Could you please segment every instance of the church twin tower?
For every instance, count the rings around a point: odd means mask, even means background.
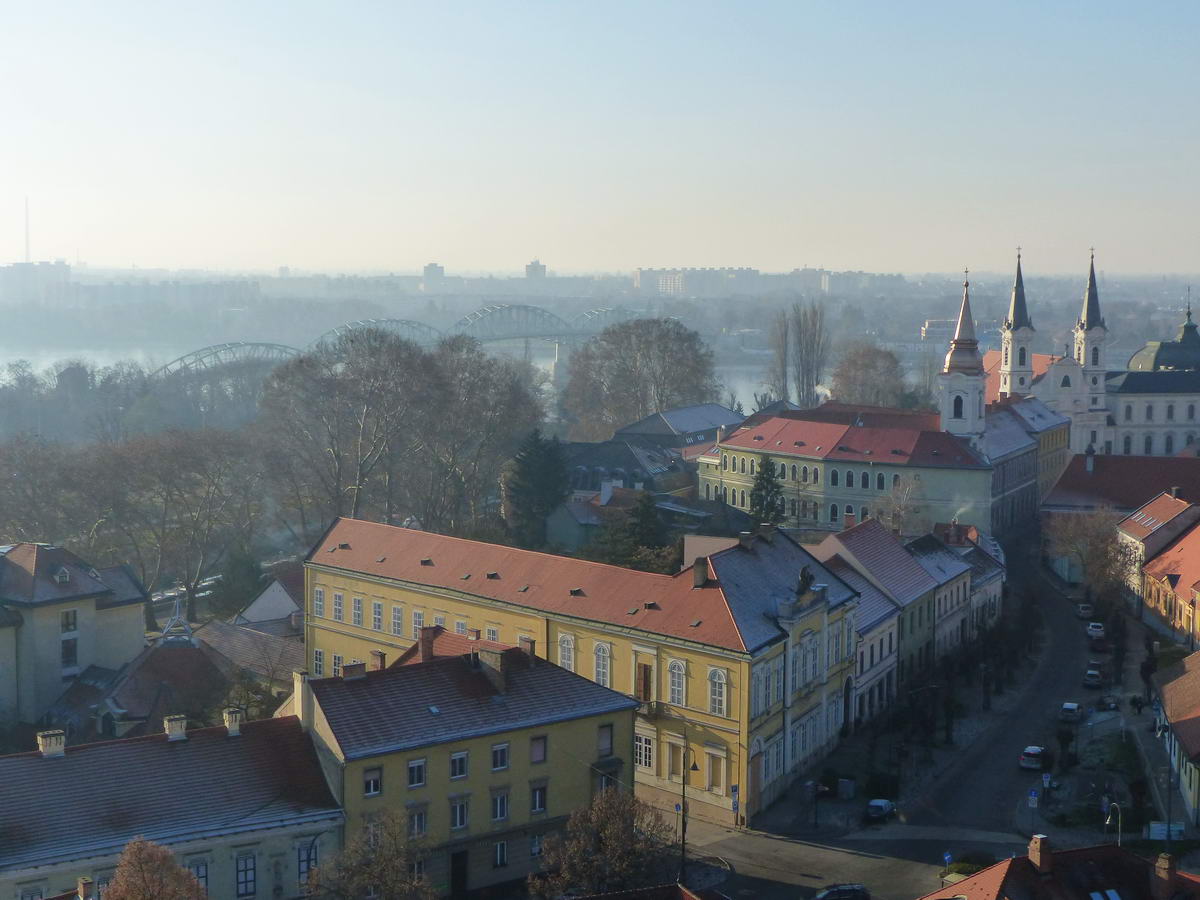
[[[957,326],[938,381],[939,404],[942,430],[968,439],[981,450],[985,428],[986,400],[985,395],[986,375],[975,332],[969,297],[969,281],[965,278]],[[999,392],[1001,398],[1031,394],[1035,377],[1032,344],[1035,330],[1027,309],[1019,250],[1016,273],[1008,314],[1001,326],[1002,341]],[[1074,359],[1079,365],[1086,389],[1088,411],[1105,408],[1105,364],[1103,348],[1107,332],[1100,310],[1093,254],[1080,318],[1074,328]]]

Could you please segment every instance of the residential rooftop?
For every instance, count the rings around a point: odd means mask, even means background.
[[[1164,491],[1121,520],[1118,527],[1121,532],[1137,540],[1144,540],[1187,510],[1191,505],[1188,501],[1174,495],[1169,491]]]
[[[1103,454],[1091,455],[1092,471],[1088,471],[1089,454],[1075,454],[1043,503],[1043,510],[1084,511],[1109,508],[1119,512],[1130,512],[1139,508],[1158,494],[1178,486],[1182,497],[1200,497],[1200,458]]]

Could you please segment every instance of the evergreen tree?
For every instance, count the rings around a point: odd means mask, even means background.
[[[539,548],[546,542],[546,517],[561,503],[568,493],[568,477],[565,456],[561,445],[556,438],[545,439],[537,428],[521,445],[514,459],[507,482],[506,509],[517,543],[524,548]]]
[[[759,523],[776,524],[784,518],[784,502],[782,484],[776,472],[775,464],[764,454],[760,458],[749,500],[749,514]]]
[[[634,546],[645,548],[660,548],[666,544],[666,530],[663,526],[653,496],[644,490],[639,496],[631,512],[627,527]]]

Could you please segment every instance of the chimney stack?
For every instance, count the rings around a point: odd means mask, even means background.
[[[303,731],[308,732],[314,721],[313,698],[311,687],[308,682],[308,672],[301,670],[293,671],[292,713],[298,717]]]
[[[699,556],[695,558],[693,568],[693,587],[700,588],[706,586],[708,579],[708,558],[705,556]]]
[[[1095,451],[1092,445],[1089,444],[1085,452],[1085,470],[1088,474],[1092,474],[1094,471],[1095,459]]]
[[[175,742],[187,740],[187,715],[176,714],[165,716],[163,722],[163,726],[167,736],[168,742]]]
[[[499,693],[503,694],[506,689],[506,666],[507,662],[504,651],[484,648],[472,651],[472,661],[477,659],[481,670]]]
[[[291,628],[298,630],[302,628],[304,623],[304,614],[302,610],[296,610],[289,615],[289,621]]]
[[[843,518],[843,530],[849,530],[855,527],[857,523],[856,516],[851,507],[848,506]]]
[[[769,543],[773,543],[776,531],[776,527],[770,523],[760,523],[757,530],[757,534],[761,536]]]
[[[374,649],[370,652],[371,658],[370,671],[383,671],[386,667],[386,661],[387,657],[385,652],[379,649]]]
[[[1049,838],[1042,834],[1034,834],[1031,839],[1028,852],[1029,861],[1040,875],[1049,876],[1052,872],[1053,867],[1052,856],[1052,850]]]
[[[240,735],[240,728],[243,718],[243,711],[237,707],[228,707],[223,712],[224,723],[227,730],[227,735],[231,737]]]
[[[599,502],[600,506],[607,506],[612,499],[613,487],[613,482],[609,480],[601,481],[600,489]]]
[[[39,752],[43,758],[57,758],[65,756],[65,732],[61,730],[39,731],[36,736]]]
[[[1170,486],[1170,494],[1172,498],[1179,499],[1181,490],[1180,486]]]
[[[724,442],[727,432],[727,427],[723,425],[719,425],[717,429],[716,434],[716,439],[717,443]]]
[[[420,662],[428,662],[434,659],[434,640],[437,634],[438,626],[423,626],[420,630],[418,637],[419,655]]]
[[[527,635],[523,635],[519,637],[519,647],[529,658],[531,662],[536,659],[536,643],[535,639]]]
[[[754,542],[754,536],[752,532],[744,531],[739,533],[738,538],[740,546],[745,549],[752,549]]]
[[[1176,866],[1174,858],[1169,853],[1160,853],[1156,860],[1152,878],[1151,893],[1154,900],[1169,900],[1175,893],[1174,887],[1176,880]]]
[[[88,876],[79,876],[77,882],[76,897],[80,900],[93,900],[94,896],[94,883],[92,878]]]
[[[343,665],[342,670],[342,681],[363,680],[366,675],[366,662],[351,662]]]

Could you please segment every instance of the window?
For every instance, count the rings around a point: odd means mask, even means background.
[[[372,601],[372,628],[376,631],[382,631],[383,627],[383,603],[380,601]]]
[[[635,735],[634,740],[634,761],[635,765],[642,768],[649,769],[653,767],[653,738],[642,735]]]
[[[536,785],[531,788],[531,812],[536,813],[541,813],[546,811],[547,807],[547,786],[543,784]]]
[[[742,508],[746,508],[747,506],[746,492],[742,489],[740,492],[740,504],[739,504]]]
[[[531,738],[530,747],[530,763],[541,763],[546,761],[548,753],[547,740],[547,736],[536,736]]]
[[[207,894],[208,884],[208,864],[206,860],[196,860],[188,863],[187,867],[196,879],[203,891]],[[99,892],[99,882],[97,886]],[[107,886],[107,881],[104,885]]]
[[[340,593],[334,593],[333,598],[333,617],[335,621],[344,621],[344,606],[343,595]]]
[[[29,889],[22,889],[20,896],[20,900],[43,900],[44,895],[42,888],[31,888]]]
[[[450,778],[453,779],[465,778],[468,773],[468,751],[459,751],[451,754],[450,761]]]
[[[391,631],[393,635],[399,636],[403,636],[403,609],[399,606],[392,606],[392,612]]]
[[[1195,419],[1195,404],[1188,404],[1187,409],[1187,418],[1190,422]]]
[[[542,853],[542,835],[538,834],[530,835],[530,857],[535,858],[540,857]]]
[[[1154,420],[1154,408],[1152,404],[1147,404],[1145,412],[1145,421],[1149,422]]]
[[[409,813],[408,826],[409,837],[420,837],[425,835],[427,830],[427,819],[426,810],[422,808],[414,810]]]
[[[419,637],[421,628],[424,627],[424,612],[415,610],[412,613],[412,636],[414,639]]]
[[[721,470],[727,470],[728,466],[728,459],[724,452],[721,456]]]
[[[742,474],[746,474],[746,458],[742,457],[740,460],[740,471]]]
[[[1153,455],[1153,436],[1148,434],[1144,438],[1144,455]]]
[[[424,786],[426,782],[426,760],[423,758],[412,760],[408,761],[408,786],[411,788]]]
[[[62,612],[60,616],[60,625],[62,633],[69,633],[77,631],[77,610],[68,610]]]
[[[507,841],[499,841],[494,843],[494,855],[493,864],[494,868],[501,868],[507,866],[508,861],[507,850]]]
[[[467,623],[464,621],[456,621],[455,626],[455,633],[461,635],[467,635]]]
[[[1131,455],[1132,451],[1132,436],[1126,435],[1123,440],[1123,451],[1124,455]]]
[[[509,768],[509,743],[492,745],[492,770],[496,771]]]
[[[605,644],[598,644],[595,649],[595,682],[601,686],[608,687],[610,683],[610,652],[609,647]]]
[[[1124,421],[1131,421],[1133,416],[1133,409],[1131,404],[1126,404],[1124,411]]]
[[[881,472],[877,473],[876,480],[876,489],[879,491],[885,491],[885,474]]]
[[[604,724],[597,727],[597,753],[599,757],[603,758],[611,756],[613,751],[613,726],[610,724]]]
[[[1026,364],[1026,348],[1021,346],[1018,350],[1018,365],[1023,368]]]
[[[820,479],[820,474],[819,470],[814,466],[812,473],[812,480],[813,484],[819,483]]]
[[[1167,455],[1172,455],[1174,448],[1174,434],[1166,434],[1164,441],[1164,453]]]
[[[378,767],[364,769],[363,776],[363,792],[364,796],[376,796],[382,793],[382,769]]]
[[[254,854],[239,854],[236,859],[236,897],[250,897],[256,895],[256,858]]]
[[[314,674],[318,676],[323,676],[325,671],[325,653],[323,649],[317,648],[314,652],[313,662]]]
[[[318,617],[325,617],[325,591],[321,588],[315,588],[313,594],[313,603],[314,615]]]
[[[860,474],[860,479],[859,484],[861,488],[865,490],[870,488],[870,482],[869,473],[863,470]]]
[[[749,468],[749,474],[752,476],[756,474],[756,461],[751,458]]]
[[[418,857],[409,864],[409,874],[414,877],[423,877],[425,874],[425,862],[424,858]]]
[[[444,615],[435,615],[433,618],[433,622],[434,626],[444,627],[446,619]]]
[[[569,671],[574,671],[574,639],[570,636],[564,635],[559,638],[559,666]]]
[[[869,508],[865,506],[860,507],[859,514],[859,521],[865,521],[869,516]]]
[[[953,398],[952,413],[952,418],[959,419],[964,418],[964,402],[963,397],[960,395]]]
[[[340,677],[342,673],[343,657],[338,654],[333,654],[332,659],[332,673],[333,677]]]
[[[1100,347],[1092,347],[1092,366],[1097,368],[1100,364]]]
[[[720,670],[712,670],[709,675],[710,689],[710,713],[714,715],[726,716],[726,677],[724,672]]]
[[[791,466],[791,480],[795,481],[799,479],[797,477],[798,471],[797,466],[793,463]],[[807,470],[805,466],[805,474],[807,474]]]
[[[704,486],[705,494],[705,500],[711,500],[711,485],[706,482]]]
[[[458,829],[466,828],[469,821],[469,799],[461,798],[451,801],[451,829]]]
[[[509,797],[507,792],[499,792],[493,794],[491,798],[492,812],[492,821],[502,821],[508,818],[508,803]]]
[[[839,508],[837,504],[831,504],[829,512],[829,521],[832,523],[837,523],[839,518]]]
[[[67,669],[77,667],[78,663],[77,647],[78,641],[76,638],[66,638],[61,641],[61,660],[62,668]]]
[[[363,626],[363,599],[360,597],[354,597],[352,600],[352,624],[356,626]]]
[[[899,483],[900,476],[897,474],[893,474],[892,479],[892,488],[896,489]]]
[[[845,486],[848,488],[853,488],[855,485],[855,481],[854,474],[852,470],[847,470],[845,474]]]
[[[307,885],[310,871],[318,866],[318,848],[317,841],[313,840],[300,845],[297,849],[297,865],[298,883],[302,886]]]
[[[1165,413],[1167,421],[1174,421],[1174,405],[1169,403],[1166,407],[1166,411]]]
[[[653,699],[653,692],[654,671],[652,664],[640,663],[636,666],[634,690],[635,696],[639,701],[648,702]]]
[[[1060,382],[1060,387],[1067,388],[1071,387],[1071,381],[1069,375],[1064,375]]]
[[[685,666],[683,662],[674,659],[669,665],[669,702],[674,705],[682,706],[686,704],[685,679]]]
[[[839,481],[838,470],[832,468],[829,477],[829,485],[835,487],[839,486]]]

